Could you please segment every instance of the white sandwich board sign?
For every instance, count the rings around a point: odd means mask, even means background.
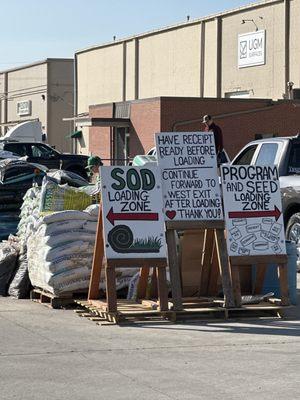
[[[282,204],[279,183],[278,170],[276,166],[251,166],[222,166],[222,183],[225,219],[227,235],[227,246],[229,256],[246,256],[269,255],[286,254],[283,217],[282,212]]]
[[[158,163],[161,170],[165,217],[165,221],[186,221],[223,220],[221,193],[217,169],[217,165],[215,145],[213,133],[209,132],[165,132],[155,134]]]
[[[107,259],[142,258],[166,258],[167,253],[166,248],[162,196],[161,181],[160,172],[157,166],[145,167],[104,166],[100,168],[101,176],[102,203],[104,232],[105,254]]]

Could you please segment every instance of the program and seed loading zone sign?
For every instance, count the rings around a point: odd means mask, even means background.
[[[166,132],[156,134],[156,145],[158,161],[161,170],[165,216],[165,221],[176,221],[223,220],[221,196],[219,181],[217,170],[216,152],[213,133],[207,132]]]
[[[164,225],[162,195],[160,172],[156,165],[150,168],[132,167],[101,167],[102,202],[104,231],[105,254],[107,259],[156,258],[166,258],[166,247]]]
[[[224,207],[227,235],[227,246],[229,256],[248,256],[267,255],[286,254],[285,240],[281,198],[277,166],[222,166],[222,184],[224,200]]]

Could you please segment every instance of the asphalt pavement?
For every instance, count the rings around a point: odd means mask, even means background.
[[[223,322],[223,321],[182,324],[164,324],[129,326],[99,326],[94,322],[76,315],[73,310],[54,310],[28,300],[18,300],[0,297],[0,399],[41,400],[71,399],[76,400],[121,400],[214,399],[218,400],[253,399],[300,399],[300,305],[286,311],[286,318],[279,320],[272,319]]]

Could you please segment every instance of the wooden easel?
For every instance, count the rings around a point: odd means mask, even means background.
[[[146,287],[150,268],[155,268],[156,270],[159,304],[159,311],[168,311],[168,293],[166,275],[167,259],[163,258],[154,259],[137,259],[133,258],[129,259],[105,259],[104,249],[104,245],[102,212],[102,208],[100,207],[98,219],[94,253],[88,296],[88,300],[91,304],[96,306],[100,305],[106,308],[109,313],[117,313],[116,275],[114,270],[117,268],[125,268],[129,265],[140,267],[140,279],[138,287],[138,295],[143,296],[146,292]],[[105,267],[106,285],[106,302],[99,302],[99,286],[102,267]]]
[[[177,255],[176,234],[176,230],[205,230],[205,237],[203,245],[203,254],[201,266],[201,273],[205,273],[208,269],[212,252],[213,240],[215,238],[219,267],[221,275],[224,298],[224,304],[226,308],[231,308],[235,306],[234,298],[229,266],[226,243],[224,233],[224,221],[170,221],[166,223],[167,233],[167,239],[169,262],[169,267],[171,283],[173,307],[174,311],[180,311],[183,309],[182,300],[182,294],[180,273],[180,269]]]
[[[276,264],[277,266],[279,282],[280,282],[281,300],[281,305],[286,306],[290,304],[289,297],[288,283],[287,266],[288,259],[287,255],[267,255],[263,256],[238,256],[230,257],[231,271],[232,275],[233,289],[235,301],[237,307],[241,307],[241,292],[239,272],[240,267],[244,266],[248,266],[257,265],[257,272],[256,283],[254,289],[254,294],[260,294],[262,288],[263,282],[265,275],[267,264]]]

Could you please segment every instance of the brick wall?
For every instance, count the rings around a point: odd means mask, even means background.
[[[162,98],[162,123],[161,125],[162,131],[170,131],[174,128],[174,124],[178,122],[200,118],[205,114],[218,115],[224,116],[215,118],[215,122],[222,128],[225,148],[231,158],[245,145],[249,142],[255,139],[255,134],[274,134],[278,136],[291,136],[296,134],[300,129],[300,103],[285,101],[272,102],[269,100],[210,99],[180,99]],[[176,131],[194,131],[203,129],[205,127],[200,121],[195,123],[187,123],[182,126],[177,124]],[[235,113],[237,115],[229,115]]]
[[[101,157],[105,165],[110,165],[109,159],[111,158],[110,149],[110,127],[90,127],[89,130],[89,150],[93,155],[97,155]],[[112,118],[113,114],[113,104],[106,104],[108,105],[90,106],[89,109],[89,116],[91,117],[108,118]]]
[[[154,134],[161,131],[161,111],[160,98],[155,98],[155,99],[133,102],[131,105],[131,118],[132,126],[130,140],[130,157],[133,157],[138,154],[144,154],[150,150],[154,145]]]
[[[300,131],[300,102],[294,101],[285,101],[281,100],[276,102],[266,99],[215,99],[185,98],[168,98],[162,97],[135,101],[131,103],[131,119],[132,127],[130,131],[130,157],[140,154],[144,154],[154,146],[154,133],[162,131],[171,131],[175,128],[179,131],[198,131],[203,129],[204,125],[199,121],[192,123],[177,124],[178,122],[190,120],[201,119],[203,115],[208,114],[216,116],[215,121],[223,129],[224,145],[231,159],[245,145],[250,141],[254,140],[256,134],[268,134],[280,136],[289,136],[294,135]],[[104,158],[110,158],[110,139],[109,128],[90,128],[90,151]],[[113,108],[111,103],[110,105],[90,106],[90,117],[112,117]]]

